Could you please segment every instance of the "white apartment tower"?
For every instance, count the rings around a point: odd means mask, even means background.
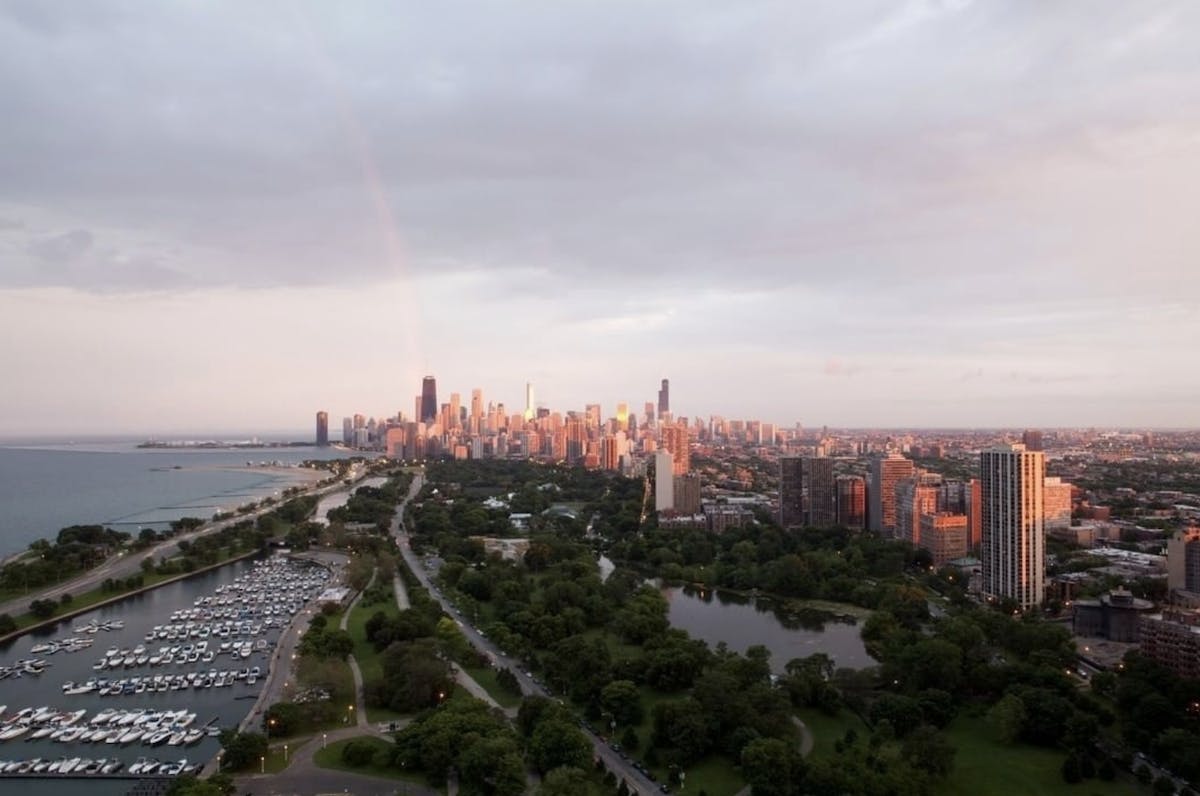
[[[660,449],[655,452],[655,511],[671,511],[674,507],[674,477],[673,458],[671,453],[664,449]]]
[[[1023,444],[1009,444],[981,451],[980,475],[981,487],[982,575],[984,596],[996,599],[1013,598],[1023,611],[1040,605],[1044,600],[1045,566],[1044,504],[1045,468],[1044,452],[1026,450]]]

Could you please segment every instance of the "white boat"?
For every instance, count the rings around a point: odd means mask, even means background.
[[[30,726],[26,724],[18,724],[0,731],[0,741],[5,741],[17,738],[29,731]]]

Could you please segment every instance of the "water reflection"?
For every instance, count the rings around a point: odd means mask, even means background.
[[[705,640],[712,646],[724,641],[729,648],[741,652],[753,645],[764,645],[772,652],[771,663],[773,670],[781,674],[788,660],[821,652],[829,654],[839,667],[864,668],[876,663],[867,653],[860,636],[856,618],[851,614],[788,600],[777,600],[757,595],[687,586],[675,586],[662,589],[670,604],[669,619],[672,625],[686,630],[694,637]]]

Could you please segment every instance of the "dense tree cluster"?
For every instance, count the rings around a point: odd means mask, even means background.
[[[462,698],[449,701],[420,715],[397,734],[392,763],[395,767],[424,773],[432,785],[439,786],[444,784],[452,769],[457,775],[461,792],[507,796],[517,796],[525,791],[526,777],[521,741],[503,714],[472,698]]]

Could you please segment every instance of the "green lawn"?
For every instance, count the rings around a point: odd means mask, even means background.
[[[519,706],[522,698],[515,695],[501,687],[497,679],[497,673],[495,669],[488,667],[464,666],[459,666],[469,675],[499,704],[506,709]]]
[[[812,755],[816,757],[833,756],[835,743],[843,737],[848,729],[854,729],[860,738],[864,739],[870,735],[870,728],[853,713],[847,710],[842,710],[835,716],[831,717],[820,711],[809,709],[798,709],[795,714],[808,726],[814,737],[814,745]]]
[[[953,721],[946,731],[957,751],[953,773],[934,790],[938,795],[967,794],[974,796],[1008,796],[1012,794],[1092,796],[1115,796],[1150,792],[1125,775],[1114,782],[1103,782],[1095,778],[1076,785],[1067,785],[1061,778],[1061,768],[1065,755],[1062,751],[1022,745],[1007,745],[996,740],[993,732],[984,719],[964,716]]]
[[[325,747],[315,751],[313,757],[314,762],[318,767],[407,782],[429,788],[428,784],[422,776],[408,773],[389,767],[372,764],[362,767],[353,767],[342,761],[342,749],[352,741],[364,741],[376,747],[377,750],[390,750],[393,744],[373,736],[361,736],[359,737],[330,743]],[[445,788],[440,788],[440,792],[445,792]]]
[[[365,684],[382,678],[381,655],[367,639],[365,625],[375,613],[381,612],[390,617],[399,615],[399,609],[395,600],[394,586],[391,578],[372,587],[371,593],[378,591],[385,598],[365,604],[361,599],[351,611],[347,623],[347,631],[354,641],[353,654],[360,668]],[[385,708],[367,707],[367,719],[374,723],[393,720],[405,715]]]

